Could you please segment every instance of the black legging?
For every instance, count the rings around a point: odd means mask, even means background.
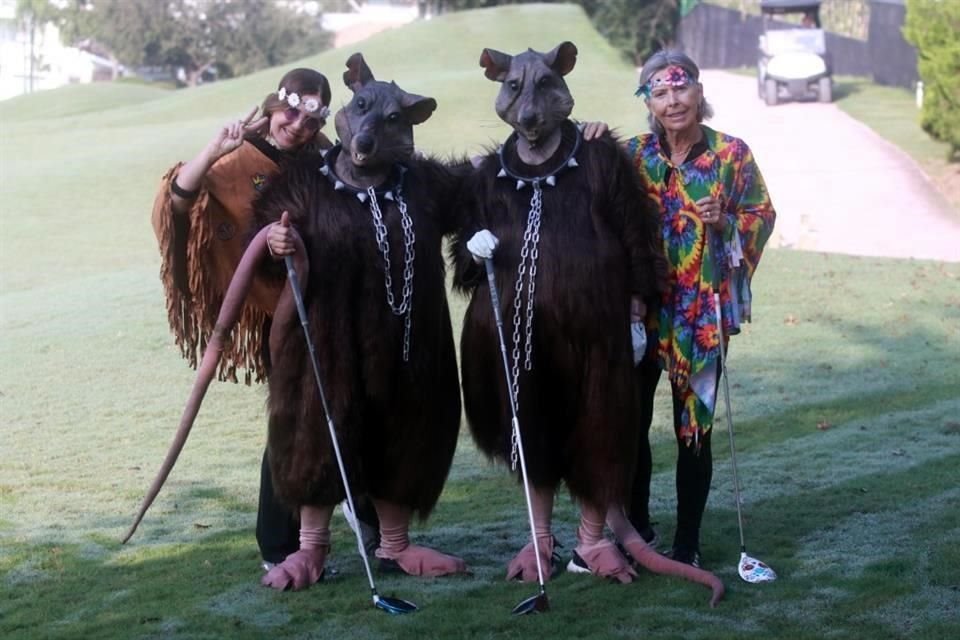
[[[274,493],[270,468],[266,449],[262,461],[261,468],[259,502],[256,526],[256,537],[263,560],[273,563],[280,563],[288,556],[299,549],[299,522],[295,514],[277,499]]]
[[[673,545],[699,549],[699,533],[712,479],[711,430],[702,436],[699,453],[679,438],[680,417],[682,408],[674,389],[673,398],[674,430],[677,435],[678,449],[676,473],[677,508],[677,526]],[[654,358],[646,358],[634,369],[640,407],[638,413],[641,431],[639,439],[637,466],[628,511],[632,523],[639,531],[650,525],[649,503],[652,468],[652,458],[649,439],[649,431],[652,423],[654,396],[662,372]]]
[[[256,530],[256,537],[263,560],[276,564],[282,562],[286,557],[299,549],[299,521],[297,515],[275,497],[267,454],[265,450],[261,466],[261,478]],[[372,501],[363,493],[354,496],[358,519],[375,531],[379,531],[379,520]]]

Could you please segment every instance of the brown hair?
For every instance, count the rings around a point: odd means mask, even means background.
[[[324,106],[329,106],[331,99],[331,91],[329,83],[326,77],[318,71],[307,68],[297,68],[286,72],[277,85],[277,90],[266,95],[261,108],[262,113],[272,118],[273,114],[288,108],[288,103],[279,99],[278,92],[282,87],[289,93],[296,93],[300,95],[318,95]],[[318,129],[316,141],[311,144],[318,144],[322,147],[329,145],[329,140]],[[320,119],[322,129],[326,119]]]

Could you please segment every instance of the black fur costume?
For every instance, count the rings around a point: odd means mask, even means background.
[[[611,135],[580,145],[575,155],[576,167],[565,166],[579,139],[574,123],[566,121],[560,146],[552,158],[538,167],[525,166],[516,153],[513,135],[503,149],[504,164],[514,176],[501,177],[501,161],[496,153],[489,154],[465,191],[473,197],[465,208],[466,219],[456,250],[458,287],[474,290],[464,321],[461,350],[464,404],[474,440],[487,455],[509,460],[511,448],[510,408],[489,291],[481,265],[475,265],[464,243],[479,229],[489,229],[501,242],[493,256],[509,356],[512,348],[513,306],[520,254],[533,187],[517,188],[516,175],[541,178],[555,172],[556,186],[544,185],[535,293],[532,370],[523,371],[523,326],[520,332],[519,416],[529,476],[535,487],[556,487],[562,478],[574,497],[599,504],[624,503],[638,447],[628,314],[631,294],[642,296],[649,305],[654,305],[664,271],[656,213],[642,191],[630,162]]]
[[[441,240],[453,220],[447,211],[457,182],[438,162],[415,158],[406,163],[405,173],[396,168],[391,179],[378,192],[378,201],[388,233],[394,290],[398,300],[403,282],[404,244],[399,209],[384,193],[402,183],[402,194],[414,223],[416,252],[409,362],[403,362],[404,317],[393,315],[386,301],[383,258],[376,242],[370,209],[349,187],[338,189],[317,170],[326,162],[318,155],[295,164],[264,193],[255,210],[258,228],[278,220],[285,209],[305,243],[311,265],[304,296],[324,387],[353,491],[410,507],[423,519],[437,502],[452,461],[460,422],[460,402],[454,344],[446,296]],[[301,326],[295,316],[284,326],[273,326],[272,371],[269,380],[269,454],[277,496],[291,505],[332,505],[345,498]],[[335,147],[327,161],[330,168],[334,166]]]

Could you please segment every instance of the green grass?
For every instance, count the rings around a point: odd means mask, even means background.
[[[0,581],[0,638],[382,638],[635,637],[943,638],[960,636],[956,594],[960,586],[960,520],[955,470],[960,460],[960,265],[770,251],[756,279],[755,323],[732,343],[730,369],[748,549],[778,569],[782,579],[767,586],[748,586],[737,579],[738,537],[723,417],[716,432],[714,486],[704,524],[704,559],[727,583],[728,596],[715,611],[706,607],[706,590],[683,581],[646,575],[629,587],[563,574],[547,585],[554,611],[545,616],[512,620],[509,609],[536,589],[502,581],[506,563],[527,537],[522,495],[505,471],[482,460],[464,431],[447,487],[432,518],[415,530],[418,540],[464,556],[474,575],[449,579],[377,578],[381,592],[410,599],[422,606],[418,614],[394,619],[370,608],[364,573],[341,517],[335,517],[333,561],[340,575],[303,593],[275,593],[261,587],[253,528],[264,431],[264,388],[214,384],[178,466],[130,544],[118,544],[162,458],[195,375],[181,361],[168,333],[148,212],[159,177],[168,165],[195,152],[226,118],[240,114],[272,87],[281,69],[232,81],[151,96],[107,90],[71,107],[71,89],[25,97],[16,108],[0,102],[0,163]],[[468,152],[504,135],[491,110],[496,89],[475,66],[483,45],[517,52],[530,45],[543,50],[569,38],[580,47],[580,63],[569,78],[583,118],[598,116],[633,131],[644,118],[628,91],[611,92],[609,86],[631,87],[634,74],[594,32],[578,9],[562,6],[513,6],[494,11],[454,15],[380,35],[362,45],[374,73],[439,100],[438,112],[417,134],[422,147],[443,154]],[[654,428],[653,513],[665,538],[672,536],[674,446],[668,423],[668,399],[661,388]],[[574,508],[560,498],[555,529],[566,554],[574,544]],[[332,52],[306,60],[336,78],[351,50]],[[26,118],[32,110],[60,102],[57,113]],[[457,325],[465,303],[455,297],[451,311]],[[347,94],[335,83],[336,102]]]

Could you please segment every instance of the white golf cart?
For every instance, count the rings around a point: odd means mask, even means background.
[[[820,27],[819,12],[820,0],[761,0],[761,11],[763,15],[763,33],[759,36],[758,87],[759,97],[772,107],[782,99],[816,99],[822,102],[832,102],[832,81],[824,32]],[[786,14],[802,14],[802,22],[796,25],[775,19]]]

